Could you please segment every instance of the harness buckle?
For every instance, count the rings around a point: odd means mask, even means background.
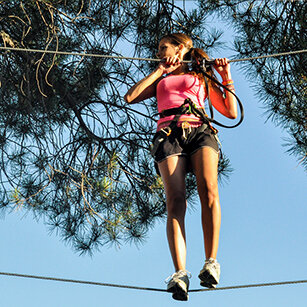
[[[189,122],[185,121],[183,123],[182,121],[181,127],[184,129],[191,129],[191,124]]]
[[[182,122],[181,126],[183,131],[183,137],[186,141],[187,138],[187,135],[191,133],[192,129],[191,124],[189,122],[185,121],[186,122]]]
[[[169,136],[171,134],[172,130],[169,126],[166,127],[161,129],[160,131],[164,132],[166,135],[167,136]]]

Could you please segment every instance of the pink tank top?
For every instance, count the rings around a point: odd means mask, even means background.
[[[189,98],[196,104],[197,108],[204,108],[204,101],[206,97],[204,87],[201,83],[198,77],[194,76],[190,74],[185,74],[183,75],[170,75],[166,77],[159,82],[157,86],[156,94],[158,110],[159,113],[164,110],[179,107],[181,106],[186,98]],[[188,114],[180,116],[180,122],[186,121],[190,123],[194,123],[197,127],[201,122],[198,117],[192,114]],[[157,123],[158,126],[158,130],[167,126],[171,120],[176,116],[172,115],[159,119]]]

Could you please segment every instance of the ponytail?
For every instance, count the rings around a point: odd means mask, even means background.
[[[191,74],[198,77],[204,85],[205,81],[205,77],[202,72],[202,68],[201,70],[200,65],[202,63],[203,59],[209,60],[209,57],[207,53],[203,50],[199,48],[192,48],[184,55],[184,60],[192,60],[191,70],[188,72]],[[206,72],[211,76],[214,77],[214,74],[212,69],[210,65]],[[210,86],[213,86],[213,83],[211,79],[209,79],[208,82]]]

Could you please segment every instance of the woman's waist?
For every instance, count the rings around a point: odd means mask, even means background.
[[[178,128],[179,127],[188,125],[193,128],[196,128],[202,125],[204,123],[203,122],[200,118],[193,115],[192,114],[186,115],[182,114],[177,123]],[[157,131],[158,131],[170,125],[175,116],[167,116],[169,117],[165,117],[158,120],[157,125]]]
[[[175,99],[176,98],[169,99],[171,98],[163,99],[157,99],[157,108],[159,113],[163,112],[163,111],[180,107],[184,104],[186,103],[184,102],[188,99],[192,101],[196,108],[204,108],[204,100],[198,98],[193,95],[183,95]]]

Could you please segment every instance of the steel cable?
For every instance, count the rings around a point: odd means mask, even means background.
[[[0,272],[0,275],[14,277],[29,278],[33,279],[46,280],[62,282],[71,283],[83,284],[100,286],[111,287],[131,289],[140,290],[154,291],[159,292],[168,292],[164,289],[155,288],[147,287],[135,286],[116,284],[88,281],[71,279],[61,278],[42,276],[23,274],[3,272]],[[226,290],[237,289],[248,288],[259,287],[272,286],[283,285],[298,284],[307,283],[307,280],[298,280],[294,281],[290,281],[274,282],[266,283],[252,284],[232,286],[222,287],[211,289],[193,289],[188,292],[198,292],[209,291]]]
[[[119,56],[99,54],[83,53],[77,52],[73,52],[61,51],[36,49],[8,47],[4,47],[0,47],[0,50],[7,51],[25,52],[44,53],[48,54],[67,55],[75,56],[90,57],[104,58],[124,60],[130,60],[151,61],[160,62],[160,59],[151,58],[133,57]],[[232,63],[259,59],[266,58],[282,56],[293,55],[295,54],[306,53],[307,49],[301,50],[279,53],[268,55],[264,55],[253,57],[239,59],[235,59],[229,60],[229,63]],[[189,63],[192,61],[183,61],[183,63]]]

